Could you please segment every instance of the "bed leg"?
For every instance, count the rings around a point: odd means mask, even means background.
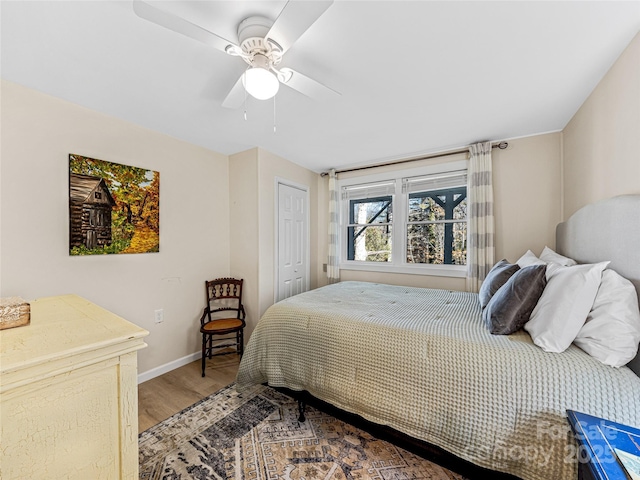
[[[299,416],[298,421],[301,422],[305,422],[305,414],[304,416],[305,409],[305,405],[304,401],[300,400],[298,400],[298,404]]]

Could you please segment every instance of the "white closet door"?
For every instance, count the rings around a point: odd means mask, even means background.
[[[309,220],[308,201],[308,193],[304,190],[282,183],[278,183],[278,243],[277,247],[278,259],[278,274],[276,302],[308,290],[309,286],[309,253],[308,224]]]

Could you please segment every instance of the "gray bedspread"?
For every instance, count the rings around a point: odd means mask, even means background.
[[[533,344],[528,334],[521,331],[509,336],[493,336],[483,324],[477,294],[356,282],[342,282],[289,298],[272,306],[259,322],[250,339],[241,362],[237,380],[238,390],[265,382],[272,386],[305,391],[340,408],[438,446],[477,465],[513,474],[526,480],[576,479],[577,468],[576,447],[566,419],[566,409],[572,409],[640,428],[640,379],[626,367],[616,369],[602,364],[575,346],[560,354],[546,353]]]

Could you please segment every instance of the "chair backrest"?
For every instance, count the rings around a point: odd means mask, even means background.
[[[211,314],[216,312],[227,311],[235,311],[238,319],[244,319],[244,308],[242,304],[242,295],[243,279],[227,278],[220,278],[213,280],[205,281],[206,291],[206,304],[208,308],[208,312],[209,320],[212,320]]]

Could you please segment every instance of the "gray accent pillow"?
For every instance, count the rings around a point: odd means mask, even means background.
[[[501,287],[508,281],[511,276],[517,272],[520,268],[517,264],[510,264],[505,258],[495,264],[487,275],[482,284],[479,291],[479,299],[482,310],[486,307],[490,300],[497,291]]]
[[[491,333],[499,335],[508,335],[522,328],[529,319],[531,314],[543,292],[547,282],[546,277],[546,265],[532,265],[521,269],[511,276],[507,282],[495,293],[483,311],[482,316]]]

